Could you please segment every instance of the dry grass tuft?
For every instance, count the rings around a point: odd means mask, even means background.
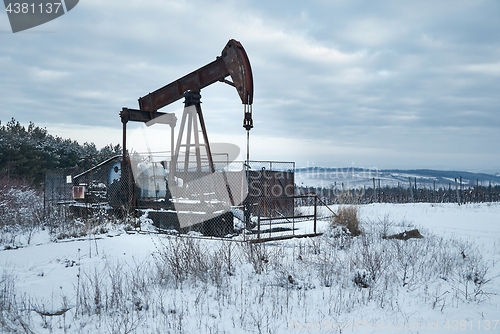
[[[341,206],[338,210],[336,216],[334,216],[331,222],[332,227],[339,226],[345,227],[349,231],[352,236],[356,236],[361,234],[360,225],[360,221],[358,216],[359,214],[359,210],[357,206]]]

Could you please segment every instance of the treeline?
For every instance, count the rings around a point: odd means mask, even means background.
[[[492,185],[491,182],[488,186],[484,186],[477,184],[474,186],[458,186],[456,187],[451,184],[447,187],[432,188],[430,187],[388,187],[390,186],[372,188],[368,187],[341,190],[332,188],[316,187],[296,187],[296,193],[301,194],[313,194],[317,195],[327,204],[358,204],[381,203],[414,203],[418,202],[433,203],[456,203],[460,204],[484,202],[500,202],[500,185]]]
[[[37,186],[43,182],[46,172],[62,169],[67,170],[73,169],[77,170],[90,157],[94,157],[93,163],[97,163],[115,155],[121,154],[121,145],[114,145],[110,144],[98,150],[94,143],[85,143],[81,145],[76,141],[50,135],[45,128],[41,128],[30,122],[26,128],[13,118],[4,126],[0,120],[0,177],[23,180]]]

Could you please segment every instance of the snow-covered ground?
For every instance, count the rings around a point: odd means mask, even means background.
[[[469,333],[500,332],[500,203],[460,205],[453,204],[372,204],[359,207],[364,235],[352,238],[329,228],[325,221],[318,227],[326,233],[322,237],[277,241],[252,246],[238,242],[181,238],[154,234],[117,232],[54,243],[49,241],[43,231],[33,236],[29,246],[0,251],[0,328],[5,332],[48,333],[380,333]],[[417,227],[425,238],[405,241],[382,239],[382,235],[403,232]]]
[[[461,171],[416,170],[386,170],[374,168],[346,167],[340,168],[309,167],[295,169],[295,181],[297,185],[318,188],[358,189],[364,187],[369,188],[380,187],[409,187],[410,181],[415,187],[415,180],[418,188],[438,189],[441,188],[446,189],[451,186],[455,187],[457,182],[461,181],[464,188],[474,187],[478,185],[486,187],[490,185],[495,186],[500,184],[500,179],[499,175],[494,175]]]

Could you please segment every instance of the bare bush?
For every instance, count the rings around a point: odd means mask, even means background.
[[[268,248],[263,244],[249,244],[248,249],[246,253],[248,262],[251,263],[255,273],[258,274],[265,272],[270,260],[270,254]]]
[[[22,296],[18,295],[15,283],[15,279],[11,274],[4,271],[0,276],[0,331],[8,333],[36,333],[32,329],[32,320],[29,312],[30,306],[30,302],[26,295]]]
[[[496,280],[488,271],[491,267],[473,243],[438,237],[426,230],[424,239],[399,240],[382,238],[390,228],[401,226],[387,216],[381,223],[367,224],[360,236],[353,238],[346,228],[337,227],[334,233],[315,238],[296,239],[262,244],[241,243],[162,235],[151,238],[157,245],[155,253],[142,261],[128,263],[120,260],[80,267],[80,259],[75,263],[78,267],[78,280],[75,284],[75,297],[69,296],[68,300],[75,305],[57,302],[36,305],[35,310],[44,317],[66,311],[71,318],[71,331],[78,332],[141,333],[166,332],[178,333],[191,332],[230,332],[236,328],[248,332],[286,332],[292,319],[308,319],[321,322],[324,317],[341,317],[367,306],[371,310],[374,306],[405,316],[401,301],[405,300],[424,308],[441,310],[475,302],[480,303],[489,297]],[[34,321],[22,310],[31,308],[21,304],[9,280],[0,280],[0,308],[7,310],[0,314],[0,319],[10,331],[28,332]],[[57,330],[48,317],[46,331]],[[63,305],[53,309],[42,305]],[[29,329],[24,331],[22,323]]]
[[[331,224],[332,227],[339,226],[345,227],[349,231],[352,236],[356,236],[361,234],[360,225],[359,214],[359,210],[357,206],[342,206],[338,208],[337,214],[332,217]]]
[[[35,231],[41,227],[43,222],[43,201],[41,193],[25,182],[7,178],[1,178],[0,183],[0,243],[15,246],[21,236],[25,238],[25,242],[29,244]]]
[[[218,248],[207,247],[207,244],[197,238],[167,236],[158,240],[157,249],[155,256],[159,281],[164,283],[173,284],[176,288],[181,286],[186,281],[209,283],[220,286],[225,278],[233,275],[238,260],[236,254],[237,250],[234,246],[227,243]]]
[[[113,263],[106,261],[103,268],[93,268],[93,270],[79,270],[78,281],[76,288],[76,294],[75,317],[86,317],[96,315],[101,319],[105,320],[105,325],[110,333],[130,333],[135,331],[143,322],[150,307],[150,303],[154,300],[153,296],[155,289],[152,279],[155,275],[150,270],[151,264],[147,262],[136,263],[132,265],[122,262]]]
[[[387,268],[390,264],[390,260],[382,247],[380,247],[380,242],[377,242],[373,237],[373,235],[368,235],[364,234],[358,241],[352,249],[353,253],[349,253],[350,257],[351,266],[368,274],[368,279],[372,281],[377,281],[383,274],[387,273]]]
[[[93,216],[88,218],[72,218],[62,221],[54,227],[52,235],[54,241],[75,238],[79,238],[91,235],[96,235],[108,233],[111,225],[115,224],[113,217],[97,213]]]

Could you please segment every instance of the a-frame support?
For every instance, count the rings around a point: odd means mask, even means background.
[[[201,96],[200,92],[192,91],[188,91],[184,93],[185,100],[184,103],[185,104],[175,150],[171,164],[171,170],[169,184],[174,184],[173,179],[174,175],[180,170],[177,166],[182,155],[182,148],[184,148],[184,165],[182,169],[184,175],[187,175],[192,161],[190,160],[193,153],[190,149],[194,148],[194,156],[196,160],[196,172],[202,172],[202,163],[205,158],[208,163],[208,171],[215,174],[215,167],[201,107]],[[230,200],[231,205],[235,205],[233,196],[227,178],[226,173],[222,170],[222,174]],[[201,147],[205,147],[206,158],[201,155]],[[187,131],[184,145],[183,143],[184,131],[187,124]],[[200,142],[199,132],[202,132],[202,138],[203,142]]]
[[[205,160],[208,164],[209,171],[213,173],[215,169],[204,120],[201,108],[201,94],[198,92],[189,91],[184,94],[185,100],[185,105],[180,126],[175,150],[172,161],[172,167],[176,170],[181,170],[186,174],[189,170],[192,161],[190,157],[194,156],[196,164],[196,172],[202,172],[202,162]],[[179,169],[176,168],[182,155],[184,153],[183,159],[184,163],[183,167]],[[205,147],[206,157],[201,155],[201,147]],[[185,142],[183,144],[185,128],[186,132]],[[199,133],[202,132],[202,138],[200,141]]]

